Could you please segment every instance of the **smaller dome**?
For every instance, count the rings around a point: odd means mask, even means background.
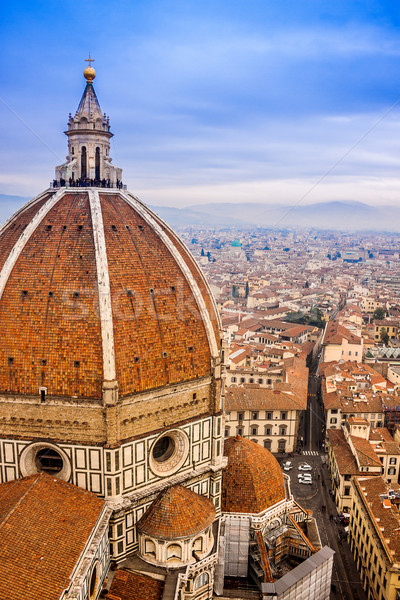
[[[88,83],[92,83],[96,76],[96,72],[94,68],[90,66],[89,65],[83,72],[83,74],[87,82]]]
[[[159,539],[175,540],[190,537],[204,531],[215,519],[216,511],[213,502],[205,497],[199,495],[187,488],[180,485],[176,485],[161,492],[138,522],[137,527],[138,532]]]
[[[240,241],[236,238],[232,241],[231,246],[232,247],[241,247],[241,245]]]
[[[223,473],[222,484],[222,511],[227,512],[259,514],[279,502],[286,499],[284,479],[279,463],[268,450],[247,439],[238,436],[225,439],[224,455],[228,457],[228,464]]]

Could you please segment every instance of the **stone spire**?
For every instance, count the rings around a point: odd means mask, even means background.
[[[68,149],[67,162],[57,167],[55,171],[55,179],[58,185],[80,185],[86,183],[98,186],[114,187],[121,184],[122,170],[111,164],[112,160],[109,155],[110,149],[110,140],[113,135],[110,130],[109,117],[102,113],[93,85],[93,81],[97,74],[91,65],[92,59],[89,54],[88,64],[83,73],[87,83],[74,118],[70,113],[68,123],[68,129],[64,132],[68,137]]]

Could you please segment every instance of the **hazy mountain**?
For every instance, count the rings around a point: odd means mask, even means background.
[[[151,206],[154,211],[173,227],[191,226],[198,227],[247,227],[285,228],[285,227],[348,230],[400,231],[400,206],[386,206],[374,207],[361,202],[349,201],[334,201],[330,202],[295,206],[275,204],[262,204],[249,202],[240,204],[232,203],[208,203],[193,205],[183,209],[171,207]],[[30,199],[25,197],[0,194],[0,223],[4,221]]]
[[[248,203],[244,204],[232,204],[234,203],[194,205],[189,209],[209,215],[216,215],[223,221],[226,215],[242,222],[244,226],[250,224],[254,226],[269,227],[289,227],[331,229],[352,229],[363,230],[367,229],[400,230],[400,224],[396,218],[400,215],[400,208],[391,206],[381,207],[375,207],[358,202],[331,201],[333,202],[293,206],[288,205]]]
[[[228,224],[233,219],[241,223],[243,227],[251,226],[284,228],[288,227],[345,230],[367,230],[400,231],[400,206],[387,206],[375,207],[359,202],[332,201],[332,202],[293,206],[288,205],[248,203],[238,204],[229,203],[217,204],[207,204],[190,206],[187,210],[207,216],[207,220],[217,217],[220,225]]]

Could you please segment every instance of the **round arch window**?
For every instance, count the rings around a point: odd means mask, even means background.
[[[98,561],[96,561],[95,565],[94,565],[90,576],[89,583],[89,600],[93,600],[97,595],[98,590],[100,581],[100,566]]]
[[[66,453],[60,448],[53,444],[45,442],[37,442],[26,447],[23,451],[20,458],[20,468],[22,476],[28,476],[44,472],[57,477],[63,480],[68,481],[71,475],[71,468],[70,461]]]
[[[186,434],[180,430],[172,430],[158,437],[153,444],[150,453],[150,467],[154,474],[161,476],[167,476],[177,471],[183,464],[188,456],[189,442]]]

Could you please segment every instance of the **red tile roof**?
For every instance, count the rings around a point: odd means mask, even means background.
[[[323,344],[341,344],[343,339],[345,339],[351,344],[361,344],[361,338],[357,336],[352,333],[346,328],[340,325],[338,321],[330,321],[327,326],[323,342]]]
[[[147,534],[158,539],[181,539],[195,535],[206,529],[215,519],[216,511],[213,502],[205,497],[200,495],[181,485],[176,485],[161,492],[144,514],[137,525],[138,532]]]
[[[118,569],[115,573],[108,595],[106,596],[107,600],[161,600],[163,596],[164,585],[164,581],[160,581],[144,574],[135,573],[122,569]]]
[[[300,384],[297,393],[278,389],[281,385],[277,383],[274,390],[267,388],[244,386],[231,386],[227,389],[225,398],[227,411],[236,410],[305,410],[307,406],[307,396]],[[290,385],[282,384],[282,387],[286,387],[290,389]],[[307,391],[307,383],[305,388]]]
[[[104,508],[104,502],[93,494],[75,486],[45,474],[40,474],[6,483],[0,485],[0,598],[10,600],[25,600],[29,599],[56,600],[70,584],[70,578],[77,562]]]
[[[103,379],[103,351],[99,304],[98,281],[103,275],[97,272],[94,224],[92,220],[87,189],[67,190],[37,225],[19,255],[6,283],[0,302],[0,364],[6,364],[9,357],[13,358],[12,368],[0,370],[0,391],[4,393],[36,395],[39,387],[47,386],[49,395],[101,398]],[[116,374],[121,396],[211,374],[209,336],[219,343],[218,317],[205,279],[193,258],[175,234],[153,213],[143,205],[143,213],[157,223],[165,235],[163,240],[154,226],[118,192],[114,194],[99,192],[105,240],[112,309]],[[0,267],[10,254],[18,237],[40,208],[40,203],[26,205],[0,232]],[[205,304],[204,311],[194,298],[191,283],[194,278]],[[206,317],[211,327],[207,334]]]
[[[257,444],[247,439],[239,437],[226,438],[224,453],[228,458],[228,464],[223,473],[222,488],[222,512],[245,513],[258,514],[286,498],[284,479],[279,463],[269,451]]]

